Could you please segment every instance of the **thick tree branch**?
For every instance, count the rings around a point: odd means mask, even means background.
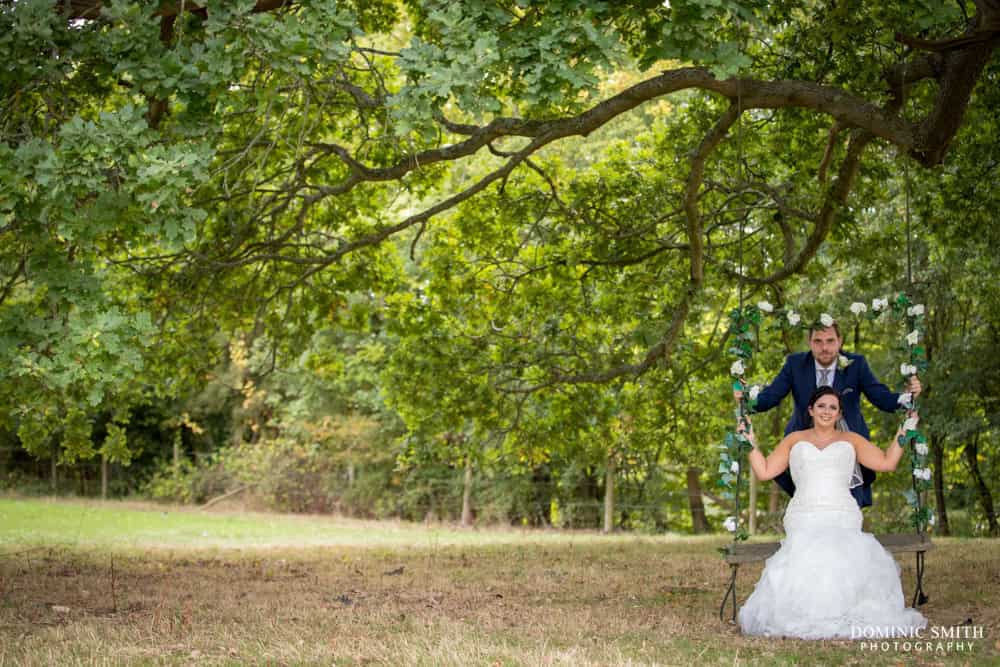
[[[684,196],[684,208],[686,213],[689,257],[689,283],[680,301],[675,307],[669,325],[661,340],[649,349],[641,362],[634,364],[623,364],[606,370],[572,374],[556,373],[545,382],[530,386],[503,389],[511,393],[530,393],[558,384],[604,383],[626,375],[640,375],[650,369],[656,364],[668,360],[680,336],[691,308],[702,288],[704,273],[704,241],[700,214],[697,207],[698,192],[704,179],[705,166],[708,158],[721,142],[741,113],[735,104],[728,108],[694,151]]]
[[[840,132],[844,129],[844,125],[839,122],[834,122],[829,131],[827,144],[818,169],[818,179],[821,183],[826,181],[827,170],[832,159],[836,143],[836,139]]]
[[[26,266],[26,257],[22,256],[19,261],[17,266],[14,271],[10,274],[9,278],[0,290],[0,305],[2,305],[10,295],[15,287],[23,276]]]
[[[810,82],[790,80],[766,81],[751,79],[716,79],[707,69],[694,67],[671,70],[635,85],[575,116],[545,121],[500,117],[483,127],[451,122],[438,113],[437,120],[451,132],[469,137],[464,141],[410,155],[392,166],[379,168],[365,166],[349,156],[345,148],[331,144],[316,144],[344,160],[351,168],[352,176],[348,181],[318,189],[322,194],[335,195],[345,192],[361,181],[393,181],[417,168],[470,155],[499,138],[507,136],[534,138],[545,135],[556,139],[575,135],[586,136],[618,116],[652,99],[687,89],[698,89],[717,93],[739,102],[744,110],[756,108],[804,108],[827,114],[834,118],[837,126],[862,129],[903,149],[928,166],[940,162],[962,119],[972,88],[993,47],[980,45],[967,58],[964,51],[949,57],[955,62],[945,63],[941,91],[934,112],[920,126],[919,140],[914,126],[898,116],[893,105],[884,109],[842,89]],[[934,74],[934,58],[923,58],[911,65],[901,66],[886,76],[891,88]]]
[[[725,111],[715,125],[705,136],[692,156],[691,166],[684,193],[684,208],[687,220],[687,231],[690,248],[690,273],[689,278],[691,288],[697,291],[702,283],[704,271],[704,243],[700,212],[698,208],[698,194],[704,179],[704,173],[707,159],[720,143],[743,111],[734,104]]]
[[[152,95],[147,95],[147,99],[148,107],[146,115],[146,120],[149,127],[154,129],[158,128],[164,116],[169,110],[169,101],[165,98],[158,98]],[[160,20],[160,41],[165,45],[169,45],[173,39],[174,33],[174,26],[176,19],[176,15],[163,15]]]
[[[799,252],[791,262],[786,261],[781,269],[765,277],[743,276],[743,280],[749,284],[761,285],[777,283],[803,270],[808,262],[813,258],[832,228],[838,214],[845,205],[854,183],[864,149],[874,138],[870,133],[856,129],[852,134],[845,157],[838,172],[838,176],[825,199],[812,232]],[[737,276],[733,271],[727,271],[728,275]]]
[[[575,116],[545,121],[502,117],[482,127],[453,123],[439,116],[438,120],[451,131],[470,137],[464,141],[410,155],[392,166],[377,168],[364,165],[350,155],[345,147],[334,144],[317,143],[313,146],[339,157],[351,170],[351,176],[344,182],[316,189],[320,196],[343,194],[362,181],[393,181],[420,167],[469,156],[501,137],[516,136],[531,138],[546,136],[551,141],[570,136],[586,136],[611,120],[649,100],[681,90],[696,88],[720,93],[734,100],[740,97],[742,108],[809,108],[829,114],[846,125],[863,128],[907,150],[912,149],[913,133],[910,125],[864,100],[841,89],[802,81],[761,81],[750,79],[718,80],[704,68],[684,68],[670,71],[640,83]]]
[[[663,338],[649,349],[641,362],[634,364],[623,364],[608,369],[578,373],[554,373],[544,382],[528,386],[498,387],[502,392],[514,394],[533,393],[553,386],[567,384],[602,384],[624,376],[638,376],[649,370],[659,362],[668,359],[680,335],[696,294],[694,290],[688,288],[675,308],[668,328]]]
[[[546,121],[500,118],[483,127],[454,123],[439,115],[437,120],[449,131],[470,137],[467,141],[408,157],[395,166],[382,169],[369,168],[365,180],[390,180],[420,165],[469,155],[499,137],[512,135],[525,137],[587,135],[613,118],[649,100],[681,90],[694,88],[717,93],[732,99],[740,98],[742,108],[804,108],[827,114],[843,126],[862,129],[907,151],[927,166],[940,163],[964,115],[972,89],[996,45],[1000,34],[1000,11],[992,0],[980,0],[977,4],[977,14],[962,42],[951,40],[939,66],[940,56],[919,58],[901,66],[906,75],[891,73],[886,77],[892,93],[909,81],[937,74],[941,87],[932,112],[921,124],[918,131],[903,119],[843,89],[807,81],[788,80],[766,81],[751,79],[716,79],[707,69],[695,67],[672,70],[642,82],[574,117]],[[96,18],[103,4],[100,0],[73,0],[55,4],[69,18]],[[195,3],[165,3],[156,13],[164,18],[176,16],[180,10],[205,11],[204,7]],[[290,0],[257,0],[253,12],[267,12],[291,5]],[[359,89],[346,88],[363,107],[370,108],[372,99]]]
[[[990,41],[975,44],[967,48],[947,52],[943,55],[942,72],[938,78],[939,88],[932,109],[921,123],[916,133],[915,145],[909,152],[925,166],[932,166],[942,162],[953,138],[962,124],[974,88],[1000,39],[995,38]]]

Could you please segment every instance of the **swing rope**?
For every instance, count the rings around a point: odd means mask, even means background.
[[[914,284],[912,263],[913,259],[912,219],[911,210],[911,179],[909,165],[909,159],[905,152],[900,152],[903,163],[904,183],[904,217],[906,237],[906,251],[907,263],[906,267],[907,291],[912,292]],[[907,100],[905,90],[908,61],[904,59],[901,85],[904,97],[900,115],[905,119],[906,104]],[[915,495],[918,514],[922,510],[922,496],[917,487],[916,477],[911,475],[912,490]],[[907,444],[911,457],[915,454],[916,439],[911,437]],[[918,522],[916,528],[919,535],[925,534],[925,528],[923,522]],[[918,561],[918,571],[922,574],[922,552]],[[916,413],[917,409],[916,398],[912,400],[912,408]],[[922,591],[918,590],[918,596],[923,597]]]
[[[913,272],[913,249],[911,203],[911,189],[912,185],[909,164],[909,157],[906,153],[902,153],[904,176],[904,214],[906,237],[907,260],[906,273],[908,292],[912,292],[914,287]],[[922,588],[925,560],[925,551],[916,551],[916,585],[911,605],[915,608],[927,602],[929,598]],[[918,516],[923,515],[923,499],[918,487],[916,476],[911,473],[911,482]],[[903,60],[902,86],[903,102],[901,109],[901,115],[905,121],[906,104],[907,100],[905,91],[908,60]],[[912,461],[916,454],[916,439],[911,437],[906,445]],[[917,520],[916,525],[917,535],[923,540],[926,535],[925,521]],[[911,403],[913,411],[917,413],[917,402],[914,398]],[[913,325],[912,318],[909,324]]]
[[[744,298],[744,225],[746,217],[746,209],[738,213],[739,217],[738,232],[738,311],[743,318]],[[742,188],[745,177],[745,168],[743,162],[743,149],[742,90],[741,79],[737,78],[737,176],[739,180],[738,187]],[[734,515],[738,523],[740,519],[740,479],[744,467],[742,463],[737,470],[736,489],[734,496]],[[741,379],[740,383],[744,386],[743,394],[740,399],[738,407],[738,422],[747,429],[747,416],[745,386]],[[737,536],[734,532],[734,544],[737,540]]]
[[[738,288],[738,317],[742,321],[744,301],[744,224],[746,216],[746,209],[739,213],[737,256],[738,264],[737,284]],[[737,176],[745,180],[745,171],[743,162],[742,92],[741,79],[737,78],[737,137]],[[738,600],[736,586],[739,564],[732,563],[729,583],[719,610],[720,621],[724,618],[725,609],[731,600],[733,614],[731,622],[735,623]],[[741,514],[740,501],[741,478],[744,471],[744,460],[741,456],[736,473],[735,488],[733,494],[735,522],[739,523]],[[738,424],[747,428],[747,417],[745,384],[741,377],[738,381],[744,392],[738,403]],[[732,544],[734,549],[739,542],[739,533],[734,529]],[[737,185],[742,188],[742,181]]]
[[[910,200],[911,185],[909,167],[909,161],[906,154],[902,153],[904,176],[904,210],[906,237],[907,255],[907,283],[908,289],[912,289],[913,284],[912,265],[912,244]],[[905,89],[908,66],[908,61],[904,59],[901,86],[901,93],[904,97],[901,107],[901,117],[905,121],[906,104],[907,100]]]

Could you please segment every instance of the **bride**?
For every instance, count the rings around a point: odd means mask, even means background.
[[[739,612],[739,625],[745,634],[811,639],[871,636],[914,636],[928,621],[916,610],[905,608],[897,563],[872,535],[861,531],[862,515],[849,489],[856,462],[876,471],[894,471],[904,452],[899,442],[902,427],[885,452],[858,434],[836,429],[841,414],[840,395],[834,388],[819,386],[810,399],[808,411],[813,421],[813,428],[788,434],[766,458],[757,448],[752,426],[747,434],[754,447],[747,458],[758,480],[770,480],[790,466],[797,491],[787,507],[783,522],[786,534],[780,549],[768,559],[757,586]]]

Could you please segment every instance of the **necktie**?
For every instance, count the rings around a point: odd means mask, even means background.
[[[831,370],[824,368],[820,370],[820,380],[817,386],[830,386],[830,377]]]

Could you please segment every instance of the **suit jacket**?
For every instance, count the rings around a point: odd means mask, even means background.
[[[870,433],[861,411],[860,400],[862,393],[872,405],[886,412],[893,412],[897,409],[899,394],[891,391],[875,377],[863,355],[840,352],[851,361],[844,369],[838,367],[834,379],[834,387],[841,395],[842,412],[850,430],[870,439]],[[789,355],[776,379],[759,393],[757,398],[756,411],[763,412],[775,407],[791,392],[793,396],[794,411],[785,429],[785,434],[810,427],[811,421],[808,412],[808,402],[816,387],[816,364],[811,352],[802,352]],[[871,485],[876,473],[861,465],[863,484],[851,490],[861,507],[870,506],[872,502]],[[795,485],[787,469],[774,480],[790,495],[794,495]]]

